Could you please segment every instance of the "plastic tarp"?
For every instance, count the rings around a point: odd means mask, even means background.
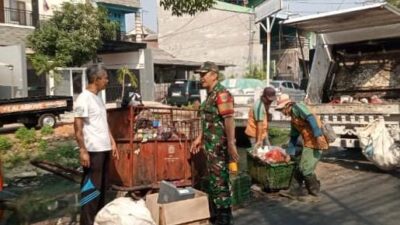
[[[155,225],[150,212],[146,206],[144,200],[135,201],[131,198],[127,197],[121,197],[114,200],[102,208],[96,216],[94,225]]]
[[[395,142],[387,128],[386,128],[384,120],[380,119],[382,120],[377,120],[371,123],[366,127],[358,131],[357,135],[360,141],[360,145],[362,149],[363,154],[378,167],[384,170],[390,170],[400,166],[400,144],[397,142]]]

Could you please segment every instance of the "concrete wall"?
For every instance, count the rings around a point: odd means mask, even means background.
[[[109,69],[118,69],[124,66],[128,66],[131,69],[142,69],[144,66],[144,54],[143,50],[138,50],[140,51],[123,53],[103,54],[97,56],[101,59],[102,63]]]
[[[158,7],[158,24],[159,36],[158,34],[159,47],[169,52],[178,58],[187,60],[198,61],[205,61],[209,60],[217,62],[237,65],[234,67],[229,67],[224,71],[225,75],[235,75],[242,76],[250,64],[262,64],[262,45],[259,44],[259,28],[254,23],[252,14],[227,11],[224,10],[212,9],[206,12],[199,13],[195,16],[184,16],[180,17],[172,16],[170,11],[165,11],[162,7]]]
[[[152,57],[150,49],[141,49],[140,51],[134,52],[108,54],[99,55],[103,64],[109,69],[118,69],[124,66],[128,66],[128,68],[132,69],[139,70],[140,91],[143,100],[148,101],[153,101],[155,96],[155,92],[154,73]]]
[[[26,42],[26,37],[34,31],[34,27],[16,25],[8,24],[0,24],[0,46],[11,45],[21,44],[25,44]]]
[[[0,98],[26,97],[27,97],[27,71],[26,64],[25,47],[22,45],[16,45],[10,46],[0,47]],[[13,66],[9,67],[4,64]]]
[[[79,3],[83,3],[87,1],[84,0],[47,0],[46,1],[48,8],[47,10],[44,6],[45,5],[44,2],[45,0],[38,0],[39,10],[39,14],[43,16],[52,16],[56,10],[61,8],[62,3],[67,2]]]

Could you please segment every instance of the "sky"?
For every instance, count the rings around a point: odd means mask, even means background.
[[[366,0],[283,0],[283,9],[280,13],[280,15],[287,15],[287,11],[291,17],[295,17],[308,15],[330,11],[332,11],[354,7],[365,5]],[[157,32],[157,0],[141,0],[141,4],[143,15],[143,24],[152,30]]]

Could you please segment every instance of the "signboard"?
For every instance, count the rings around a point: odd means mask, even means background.
[[[271,15],[281,10],[282,8],[282,0],[265,0],[264,2],[255,7],[255,12],[256,18],[255,22],[258,22]]]

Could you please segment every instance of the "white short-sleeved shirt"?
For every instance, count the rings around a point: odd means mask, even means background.
[[[85,146],[89,152],[98,152],[107,151],[111,150],[111,142],[109,133],[109,129],[107,119],[107,114],[105,105],[100,97],[91,92],[85,89],[78,97],[74,105],[74,111],[75,117],[79,117],[84,119],[83,133]]]

